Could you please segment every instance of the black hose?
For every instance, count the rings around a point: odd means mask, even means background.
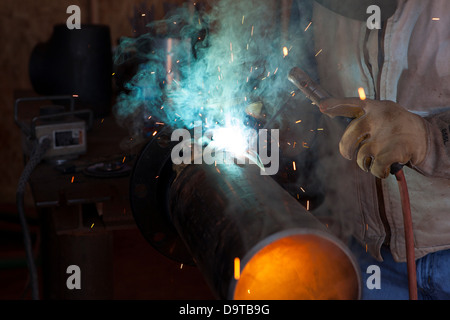
[[[23,233],[26,258],[30,275],[31,291],[32,289],[31,296],[33,300],[38,300],[39,298],[38,276],[33,254],[32,245],[24,208],[24,195],[28,181],[34,169],[41,161],[48,148],[50,147],[51,140],[49,138],[45,138],[39,143],[37,143],[19,179],[16,195],[16,200],[19,217]]]

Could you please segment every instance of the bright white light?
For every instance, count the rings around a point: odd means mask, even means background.
[[[220,127],[213,130],[212,141],[215,147],[219,148],[232,153],[236,155],[244,155],[249,149],[248,133],[244,130],[238,126],[228,126],[226,127]]]

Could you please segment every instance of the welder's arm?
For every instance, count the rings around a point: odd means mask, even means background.
[[[428,136],[428,150],[424,161],[417,166],[417,170],[425,175],[450,179],[450,110],[443,112],[425,118],[427,124]]]
[[[391,101],[362,100],[358,98],[351,98],[337,99],[332,98],[321,101],[320,106],[321,112],[333,118],[337,116],[353,118],[343,135],[339,145],[340,152],[344,158],[351,160],[355,158],[360,168],[380,178],[386,178],[389,174],[391,165],[395,163],[406,164],[425,175],[441,177],[450,177],[450,150],[446,149],[439,126],[443,126],[444,120],[435,119],[429,120],[408,111],[400,105]],[[450,120],[450,115],[444,119]]]

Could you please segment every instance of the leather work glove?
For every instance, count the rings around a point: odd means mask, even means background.
[[[389,175],[391,165],[395,163],[405,164],[409,162],[413,166],[422,162],[425,158],[427,150],[427,134],[425,120],[419,116],[408,111],[400,105],[391,101],[363,100],[356,98],[347,98],[341,99],[331,98],[322,101],[319,105],[321,112],[333,118],[339,116],[354,118],[348,126],[341,139],[339,146],[340,152],[343,157],[350,160],[356,156],[358,166],[363,170],[383,179]]]

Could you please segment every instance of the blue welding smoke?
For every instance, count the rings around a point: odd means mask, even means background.
[[[223,126],[225,121],[231,118],[244,124],[247,108],[251,103],[260,102],[263,106],[266,117],[270,117],[291,97],[291,93],[294,89],[287,79],[288,71],[295,66],[300,66],[311,74],[313,70],[313,56],[312,27],[305,31],[311,20],[311,1],[294,1],[288,11],[283,11],[280,1],[258,0],[245,0],[241,1],[219,0],[207,12],[191,6],[185,5],[172,12],[162,21],[154,21],[148,25],[149,32],[133,38],[123,38],[115,53],[115,65],[120,66],[129,63],[131,58],[137,65],[134,75],[124,84],[124,90],[118,97],[114,112],[119,119],[131,118],[135,126],[142,126],[142,119],[155,119],[173,128],[192,128],[195,122],[201,121],[206,127]]]

